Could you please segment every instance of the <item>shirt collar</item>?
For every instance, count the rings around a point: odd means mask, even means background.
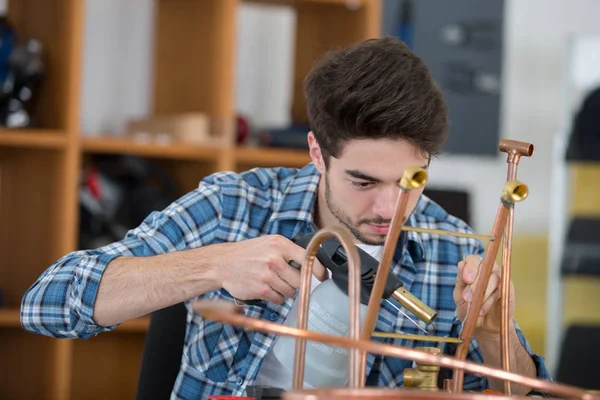
[[[298,170],[298,172],[288,184],[284,191],[277,207],[272,214],[270,218],[271,223],[280,221],[293,220],[309,224],[313,224],[313,211],[316,203],[320,174],[313,164],[314,163],[310,163]]]
[[[320,174],[312,162],[297,171],[298,172],[288,184],[283,193],[278,206],[271,215],[270,220],[271,223],[286,221],[295,221],[300,223],[304,223],[307,227],[314,228],[313,224],[314,208],[316,204]],[[424,253],[424,246],[421,237],[417,232],[411,231],[407,231],[407,249],[415,261],[422,261]],[[413,227],[417,227],[418,223],[416,215],[422,213],[426,205],[421,195],[414,211],[407,220],[406,225]]]
[[[409,248],[408,249],[413,257],[414,261],[422,261],[424,258],[424,246],[423,241],[421,237],[417,232],[413,231],[404,231],[405,234],[407,234],[407,239]],[[419,225],[417,216],[423,213],[426,206],[426,201],[423,195],[421,195],[413,212],[406,221],[406,225],[410,227],[418,227]]]

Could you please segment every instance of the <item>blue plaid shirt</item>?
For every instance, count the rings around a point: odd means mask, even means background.
[[[224,242],[234,242],[269,234],[280,234],[289,238],[297,234],[314,231],[312,212],[315,204],[319,175],[313,164],[300,169],[281,168],[249,170],[243,173],[221,172],[207,177],[193,190],[161,212],[154,212],[137,228],[129,232],[123,240],[98,249],[73,252],[63,257],[47,269],[24,295],[21,311],[21,323],[27,331],[59,338],[87,338],[116,328],[98,326],[92,319],[95,299],[103,272],[112,259],[124,255],[147,256]],[[276,337],[206,320],[188,311],[188,324],[180,370],[172,394],[172,399],[198,399],[210,394],[244,395],[246,387],[252,384]],[[400,277],[407,289],[439,313],[432,335],[457,337],[461,327],[456,315],[453,297],[458,262],[467,254],[483,254],[482,243],[472,239],[407,232],[407,246],[395,254],[391,271]],[[465,232],[473,232],[464,222],[450,215],[423,194],[407,223],[411,226]],[[412,361],[368,355],[367,384],[385,387],[398,387],[403,385],[403,369],[412,367]],[[387,303],[383,301],[375,330],[389,332],[422,333]],[[244,308],[247,315],[280,323],[284,321],[293,302],[290,298],[283,305],[265,304]],[[453,354],[454,349],[441,343],[377,338],[376,340],[400,346],[442,346],[447,354]],[[539,378],[550,378],[543,359],[534,353],[517,325],[517,331],[522,343],[536,364]],[[486,378],[465,374],[465,389],[480,391],[487,387]],[[483,361],[477,342],[472,340],[467,359],[479,362]],[[199,297],[207,299],[232,298],[223,288]]]

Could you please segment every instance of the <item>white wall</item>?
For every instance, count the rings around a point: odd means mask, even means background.
[[[82,87],[82,109],[81,132],[86,135],[92,135],[121,132],[127,119],[144,116],[148,113],[151,102],[152,51],[152,43],[154,0],[85,0],[85,12]]]
[[[548,227],[551,198],[551,175],[553,138],[560,131],[565,108],[563,75],[565,71],[568,35],[578,33],[600,33],[600,25],[597,17],[600,12],[600,2],[593,0],[526,0],[508,0],[506,4],[504,86],[503,111],[501,132],[502,137],[531,142],[537,147],[532,158],[523,158],[520,164],[518,177],[530,186],[530,197],[516,208],[515,232],[522,232],[546,234]],[[478,160],[453,157],[444,157],[431,168],[431,183],[461,182],[475,191],[475,230],[484,231],[491,229],[496,208],[499,191],[506,174],[506,159],[502,156],[498,161]],[[466,166],[474,161],[476,169],[474,174],[467,173]]]
[[[532,159],[522,159],[518,177],[530,186],[530,198],[517,206],[515,232],[546,234],[548,226],[551,192],[552,140],[559,130],[564,109],[563,84],[567,34],[572,33],[600,33],[600,2],[596,0],[506,0],[506,36],[503,107],[501,132],[503,137],[535,143],[536,149]],[[149,103],[150,59],[152,0],[87,0],[86,46],[84,72],[82,130],[89,133],[118,131],[126,117],[145,114]],[[255,124],[283,124],[289,120],[290,82],[289,70],[294,17],[287,9],[244,4],[239,15],[238,48],[238,68],[237,105],[240,111],[251,115]],[[467,188],[473,192],[474,228],[481,233],[490,231],[498,205],[498,197],[506,176],[506,159],[502,155],[497,160],[444,156],[431,167],[431,185]],[[266,78],[279,80],[280,85],[269,85]],[[250,28],[252,22],[257,29]]]

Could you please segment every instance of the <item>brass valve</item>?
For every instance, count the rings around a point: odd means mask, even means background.
[[[439,366],[421,364],[417,362],[417,368],[408,368],[404,370],[404,386],[408,388],[418,388],[424,390],[436,391],[439,390],[437,385],[438,375],[440,368]],[[434,347],[425,347],[417,349],[432,354],[441,354],[441,349]]]

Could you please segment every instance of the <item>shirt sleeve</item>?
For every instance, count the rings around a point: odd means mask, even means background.
[[[128,232],[122,240],[97,249],[75,251],[59,259],[48,268],[25,293],[22,300],[20,317],[22,327],[30,332],[58,338],[88,338],[102,332],[112,330],[117,326],[99,326],[92,319],[98,289],[104,272],[111,261],[120,256],[134,256],[143,257],[203,246],[212,242],[218,229],[221,213],[221,193],[218,186],[207,180],[200,182],[199,187],[180,198],[161,211],[152,213],[136,228]]]

